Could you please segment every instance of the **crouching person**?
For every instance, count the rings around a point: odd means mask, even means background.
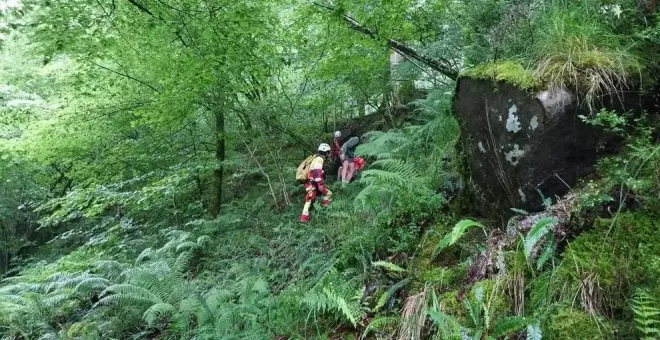
[[[324,179],[325,176],[323,168],[324,162],[328,156],[331,149],[329,145],[323,142],[319,147],[316,155],[311,160],[309,164],[309,170],[307,174],[307,179],[304,185],[305,189],[305,202],[302,213],[300,217],[300,222],[308,222],[310,219],[310,215],[309,211],[313,203],[318,195],[322,195],[321,206],[325,207],[329,205],[331,201],[332,192],[325,186]]]

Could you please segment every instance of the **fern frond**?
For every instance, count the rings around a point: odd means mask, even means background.
[[[535,223],[531,230],[529,231],[524,240],[524,250],[526,258],[529,260],[532,252],[535,247],[541,239],[545,236],[556,226],[557,220],[552,217],[544,217]]]
[[[542,340],[542,331],[540,326],[540,322],[537,321],[535,324],[531,324],[527,326],[527,330],[526,334],[527,336],[527,340]]]
[[[208,235],[204,235],[199,237],[198,236],[197,242],[198,246],[203,248],[204,247],[212,243],[212,239]]]
[[[636,327],[642,335],[644,339],[654,339],[660,337],[660,308],[657,308],[658,304],[656,299],[645,291],[641,289],[637,289],[631,300],[631,308],[634,314],[634,319],[637,325]]]
[[[101,305],[116,304],[121,308],[135,307],[137,305],[149,304],[149,305],[163,302],[158,296],[147,289],[131,284],[115,284],[105,289],[100,295],[104,297],[96,304]]]
[[[155,254],[155,252],[151,247],[144,249],[138,256],[135,261],[136,264],[138,264],[148,259],[152,259]]]
[[[387,334],[391,334],[393,331],[387,331],[383,329],[387,327],[393,328],[397,325],[399,321],[399,317],[385,317],[381,316],[373,319],[367,326],[362,334],[361,339],[365,339],[369,334],[375,331],[380,331]]]
[[[353,326],[356,326],[358,321],[357,316],[353,314],[353,312],[346,301],[343,297],[339,296],[332,291],[327,288],[324,288],[323,291],[328,298],[347,319],[351,322]]]
[[[455,317],[446,314],[436,309],[432,309],[429,311],[429,315],[434,324],[437,326],[440,339],[462,339],[462,335],[461,331],[463,328]]]
[[[330,303],[326,295],[310,291],[306,293],[300,301],[304,304],[308,306],[313,312],[321,313],[325,312],[329,310]]]
[[[37,283],[20,282],[13,284],[2,287],[0,287],[0,294],[15,294],[25,292],[42,293],[46,293],[46,287],[41,283]]]
[[[501,337],[512,333],[521,330],[536,321],[517,316],[512,316],[510,317],[505,317],[497,320],[492,332],[490,335],[495,338]]]
[[[59,293],[51,295],[41,298],[42,303],[45,308],[50,309],[54,308],[58,306],[64,301],[71,299],[71,295],[67,293]]]
[[[174,307],[167,303],[156,303],[147,309],[143,314],[143,318],[148,325],[153,325],[156,321],[165,316],[171,316],[174,312]]]
[[[193,255],[191,252],[186,251],[179,254],[173,266],[174,271],[181,273],[185,273],[187,271],[192,259]]]
[[[183,250],[188,251],[192,249],[194,249],[198,247],[198,243],[193,241],[184,241],[186,242],[179,243],[176,248],[176,251],[178,252],[185,251]]]
[[[386,292],[382,294],[378,301],[377,305],[374,307],[374,311],[377,311],[384,307],[385,305],[395,293],[406,285],[410,280],[408,279],[404,279],[391,286]]]
[[[77,285],[75,286],[74,291],[78,293],[88,293],[95,290],[102,290],[106,288],[110,285],[110,281],[104,278],[98,277],[89,277],[79,281]]]
[[[541,269],[546,262],[553,256],[555,250],[554,235],[550,234],[549,240],[548,241],[541,254],[537,260],[537,270],[541,270]]]
[[[465,219],[458,222],[454,227],[451,232],[447,235],[439,242],[434,251],[433,256],[435,256],[440,252],[446,248],[452,245],[460,239],[465,233],[469,229],[474,227],[478,227],[485,231],[485,226],[478,222],[469,219]]]
[[[111,279],[118,277],[124,269],[124,266],[120,262],[112,260],[99,260],[101,261],[96,261],[93,265],[97,271],[105,274],[104,276]]]

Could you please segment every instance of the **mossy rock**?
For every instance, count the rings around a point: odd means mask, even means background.
[[[540,87],[540,83],[534,76],[533,72],[527,69],[519,62],[511,60],[504,60],[493,63],[487,63],[478,65],[463,72],[463,75],[471,78],[488,80],[505,81],[522,89],[529,90],[533,90]]]
[[[552,314],[549,318],[543,330],[544,338],[551,339],[607,339],[614,338],[614,331],[612,326],[608,321],[601,317],[593,317],[579,310],[568,307],[558,308],[557,312]]]

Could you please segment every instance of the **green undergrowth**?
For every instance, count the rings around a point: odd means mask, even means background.
[[[414,106],[426,120],[423,124],[369,133],[358,153],[368,158],[371,165],[346,187],[328,179],[334,200],[328,208],[313,207],[310,224],[297,223],[302,206],[303,190],[291,184],[292,204],[280,209],[267,203],[264,186],[256,186],[226,204],[218,218],[185,218],[180,223],[144,218],[143,211],[131,216],[106,215],[85,220],[93,227],[75,237],[88,240],[54,261],[26,259],[16,276],[6,278],[0,285],[0,328],[5,338],[37,338],[42,336],[91,339],[130,338],[264,339],[282,337],[300,339],[370,338],[449,339],[462,336],[495,339],[523,336],[530,339],[654,337],[658,322],[655,298],[660,292],[659,285],[657,191],[657,149],[646,129],[636,129],[624,151],[600,162],[597,175],[572,189],[576,198],[566,240],[559,243],[550,236],[556,226],[553,219],[542,219],[533,226],[534,236],[513,233],[514,241],[492,256],[481,280],[469,281],[480,268],[473,267],[479,257],[489,255],[488,241],[505,227],[455,214],[449,207],[461,183],[456,180],[453,149],[457,136],[457,122],[437,108],[447,105],[450,96],[434,93]],[[531,254],[535,245],[543,249],[543,262]],[[606,123],[606,117],[596,118],[593,124]],[[74,203],[66,209],[85,209]]]

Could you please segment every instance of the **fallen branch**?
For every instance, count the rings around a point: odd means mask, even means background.
[[[458,70],[454,67],[450,61],[444,58],[433,59],[433,58],[426,56],[396,40],[392,39],[386,39],[387,46],[405,57],[422,63],[444,75],[453,80],[458,79]],[[357,20],[346,14],[341,14],[341,17],[349,24],[350,28],[366,35],[375,40],[381,40],[377,33],[372,30],[361,25]],[[330,11],[337,11],[334,7],[314,2],[314,5]]]

